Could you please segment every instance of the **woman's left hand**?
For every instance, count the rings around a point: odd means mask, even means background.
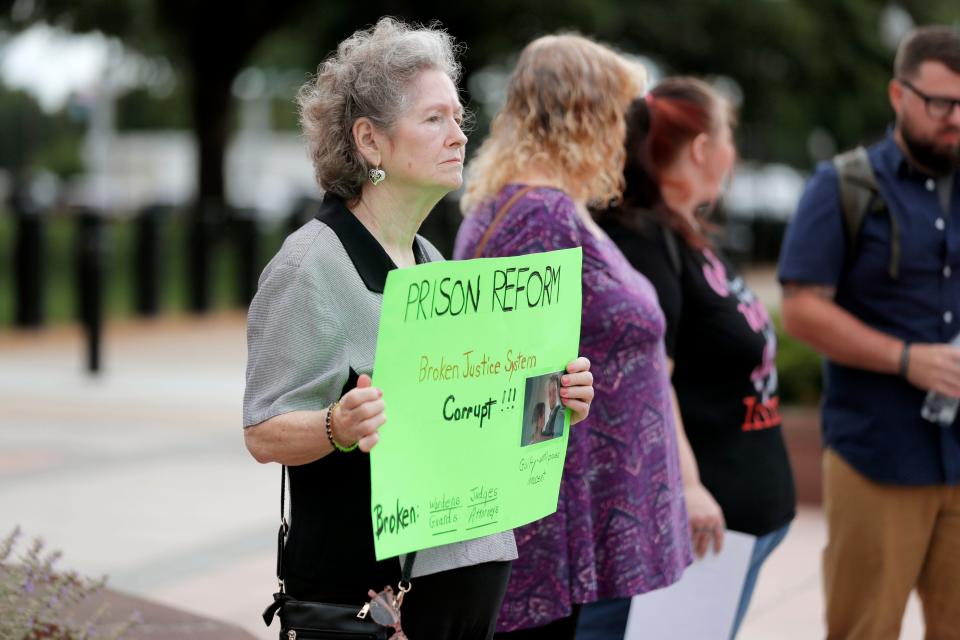
[[[566,368],[567,373],[561,377],[561,401],[564,406],[572,410],[570,425],[575,424],[587,418],[589,414],[591,404],[594,397],[593,376],[590,370],[590,361],[585,357],[581,356],[569,363]]]
[[[692,546],[697,557],[701,558],[705,555],[712,543],[715,553],[719,553],[723,546],[725,526],[722,510],[710,492],[699,481],[691,485],[684,487],[684,495],[688,516]]]

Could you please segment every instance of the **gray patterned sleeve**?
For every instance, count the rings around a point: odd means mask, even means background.
[[[345,335],[336,314],[332,313],[324,279],[315,277],[299,266],[280,261],[267,267],[260,281],[257,293],[248,310],[247,335],[248,354],[243,409],[243,427],[255,425],[277,415],[299,410],[318,410],[338,398],[349,374]]]

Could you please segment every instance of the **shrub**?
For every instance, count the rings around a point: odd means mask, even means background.
[[[822,357],[807,345],[788,335],[783,329],[779,316],[775,315],[773,318],[776,328],[778,344],[777,362],[780,400],[782,404],[818,404],[823,388],[822,373]]]
[[[96,580],[83,577],[72,571],[59,573],[54,567],[61,557],[60,551],[44,551],[44,543],[38,538],[34,539],[24,554],[15,557],[14,550],[20,537],[19,526],[0,543],[0,638],[31,640],[74,640],[119,639],[136,623],[135,619],[112,627],[107,635],[96,625],[103,612],[102,607],[90,619],[80,622],[69,620],[68,609],[103,589],[106,583],[106,576]]]

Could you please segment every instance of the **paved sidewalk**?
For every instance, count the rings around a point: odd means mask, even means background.
[[[42,536],[49,546],[64,551],[63,565],[89,575],[110,574],[110,587],[234,624],[261,638],[276,638],[276,625],[268,631],[259,617],[276,586],[273,578],[279,483],[279,468],[255,463],[243,448],[240,417],[245,353],[244,322],[240,313],[205,318],[126,323],[107,327],[102,376],[93,380],[83,372],[82,335],[74,328],[61,328],[38,333],[0,332],[0,536],[19,523],[28,536]],[[819,556],[826,536],[819,508],[803,507],[788,537],[762,572],[752,607],[739,636],[743,640],[796,640],[823,637],[822,608],[819,593]],[[919,610],[912,601],[901,638],[922,638]]]
[[[0,534],[19,524],[27,536],[41,536],[50,548],[64,551],[63,566],[91,576],[109,574],[109,587],[235,624],[263,638],[270,637],[259,617],[276,587],[273,572],[280,470],[255,463],[243,446],[240,420],[245,344],[243,315],[231,314],[204,319],[128,323],[107,328],[102,376],[91,378],[83,370],[82,335],[74,328],[0,335]]]

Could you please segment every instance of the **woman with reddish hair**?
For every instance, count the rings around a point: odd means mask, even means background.
[[[601,213],[601,225],[634,266],[653,283],[666,318],[665,342],[672,382],[685,497],[694,549],[701,557],[711,545],[719,552],[725,528],[758,536],[729,637],[734,637],[746,612],[761,564],[782,540],[796,511],[792,474],[781,431],[777,383],[775,330],[766,310],[711,239],[704,216],[712,210],[733,167],[736,154],[732,136],[733,114],[730,105],[707,84],[694,78],[668,78],[632,104],[628,111],[624,197],[621,205]],[[583,626],[591,625],[601,616],[587,608],[580,619]]]

